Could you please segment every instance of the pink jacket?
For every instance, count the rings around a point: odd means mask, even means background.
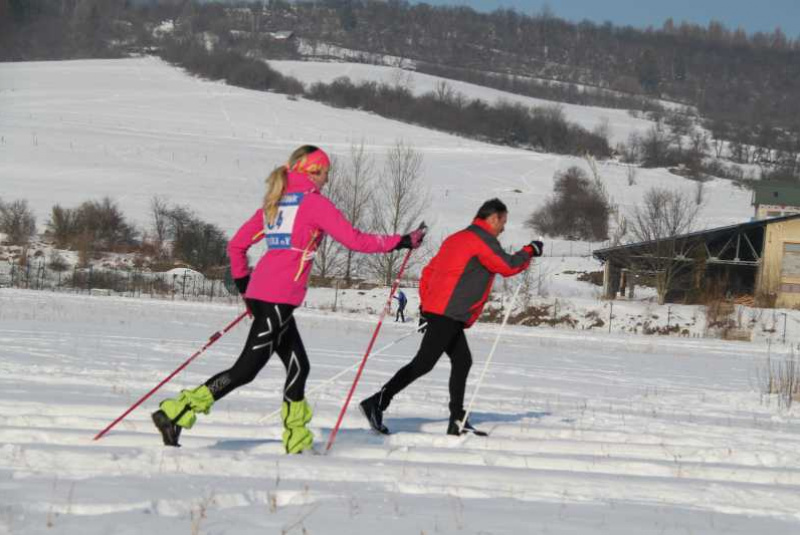
[[[259,261],[252,273],[245,297],[268,302],[300,305],[305,297],[308,279],[311,272],[314,253],[326,233],[340,243],[352,250],[367,253],[390,252],[400,241],[401,235],[375,235],[362,233],[353,227],[329,199],[323,196],[307,175],[290,171],[286,192],[281,201],[275,225],[265,225],[263,209],[259,209],[250,219],[243,224],[230,241],[227,248],[233,278],[242,278],[250,273],[246,252],[252,245],[265,238],[267,242],[267,251]]]

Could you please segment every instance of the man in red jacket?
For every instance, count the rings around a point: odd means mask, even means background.
[[[427,322],[425,333],[418,352],[411,362],[399,370],[378,392],[361,402],[360,408],[374,431],[384,434],[390,433],[382,421],[383,413],[388,407],[393,397],[417,379],[431,371],[443,353],[447,353],[451,361],[451,371],[449,383],[450,397],[450,417],[447,434],[458,435],[460,429],[483,435],[464,420],[465,412],[463,406],[467,378],[472,362],[471,354],[464,333],[479,317],[488,298],[496,273],[506,277],[518,274],[527,268],[532,257],[542,255],[542,243],[535,240],[513,255],[506,254],[497,238],[503,231],[507,220],[508,210],[504,203],[497,198],[484,202],[470,226],[448,237],[437,254],[422,271],[419,288],[422,314]]]

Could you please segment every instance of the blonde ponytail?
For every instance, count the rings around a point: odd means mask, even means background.
[[[274,169],[267,179],[267,191],[265,195],[263,209],[266,221],[271,225],[274,225],[278,212],[279,203],[286,191],[288,179],[288,169],[305,156],[320,149],[310,145],[304,145],[295,150],[290,157],[288,164]]]
[[[266,221],[272,226],[275,222],[278,211],[278,205],[286,190],[288,179],[287,167],[284,165],[273,170],[267,179],[267,190],[265,196],[263,209]]]

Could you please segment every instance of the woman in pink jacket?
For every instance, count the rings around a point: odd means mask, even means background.
[[[424,229],[404,235],[373,235],[359,232],[320,191],[327,182],[330,161],[326,153],[314,146],[305,145],[294,151],[287,164],[275,169],[268,178],[264,204],[242,225],[228,245],[232,275],[253,316],[253,322],[243,351],[232,367],[215,375],[197,388],[182,391],[177,397],[164,400],[152,417],[166,445],[177,446],[181,428],[192,428],[198,412],[207,414],[214,403],[238,387],[252,381],[267,362],[273,352],[277,352],[287,371],[282,412],[284,427],[283,440],[287,453],[300,453],[312,446],[313,434],[306,427],[312,416],[311,408],[304,398],[304,389],[310,365],[292,313],[304,299],[316,249],[326,234],[352,250],[367,253],[383,253],[399,249],[419,247],[424,236]],[[267,250],[251,273],[247,260],[247,249],[262,239],[266,240]]]

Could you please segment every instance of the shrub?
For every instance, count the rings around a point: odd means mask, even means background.
[[[272,90],[292,95],[303,94],[303,84],[295,78],[285,76],[271,68],[268,64],[260,60],[247,57],[234,51],[220,50],[208,51],[202,43],[190,41],[183,42],[173,41],[161,50],[161,57],[167,61],[180,66],[197,75],[214,80],[224,79],[229,84],[256,90]]]
[[[170,240],[173,260],[178,260],[205,274],[217,267],[225,265],[227,260],[227,238],[222,230],[218,227],[202,220],[187,207],[179,206],[168,206],[165,201],[160,201],[153,205],[154,221],[163,221],[164,228],[157,231],[161,239]]]
[[[589,179],[587,173],[578,167],[571,167],[566,171],[557,173],[554,178],[554,195],[548,199],[543,207],[533,213],[525,224],[540,233],[550,236],[589,241],[600,241],[608,238],[608,220],[611,210],[606,194],[600,184]]]
[[[800,401],[800,362],[793,349],[790,355],[788,355],[782,360],[775,362],[768,356],[764,370],[759,370],[759,377],[761,384],[761,389],[763,393],[778,396],[779,404],[790,410],[793,401]]]
[[[70,246],[70,242],[74,239],[76,232],[76,223],[75,210],[61,207],[60,205],[53,205],[51,212],[51,218],[47,225],[47,235],[54,241],[54,245],[58,248],[64,249]]]
[[[55,250],[51,252],[48,263],[48,267],[53,271],[58,273],[63,272],[69,269],[69,266],[65,260],[59,253]]]
[[[608,156],[611,152],[606,138],[567,121],[560,107],[554,106],[529,108],[517,103],[500,102],[492,106],[479,99],[469,101],[456,97],[444,98],[434,91],[416,98],[407,87],[369,82],[353,83],[348,77],[340,77],[329,84],[317,83],[311,86],[306,95],[309,99],[320,101],[332,106],[346,108],[357,108],[374,112],[382,116],[505,145],[565,154]]]
[[[124,250],[136,244],[137,234],[133,226],[128,223],[120,208],[110,198],[106,197],[99,201],[86,201],[74,209],[66,209],[57,204],[52,208],[50,221],[48,223],[48,234],[59,248],[72,248],[82,251],[85,255],[90,255],[99,250]]]
[[[14,245],[23,245],[27,244],[36,231],[35,217],[29,207],[26,200],[17,200],[10,203],[5,203],[0,199],[0,232],[6,233],[8,242]]]
[[[681,163],[679,153],[671,147],[670,139],[665,131],[659,126],[653,126],[645,135],[641,141],[642,161],[642,166],[646,168],[675,166]]]

